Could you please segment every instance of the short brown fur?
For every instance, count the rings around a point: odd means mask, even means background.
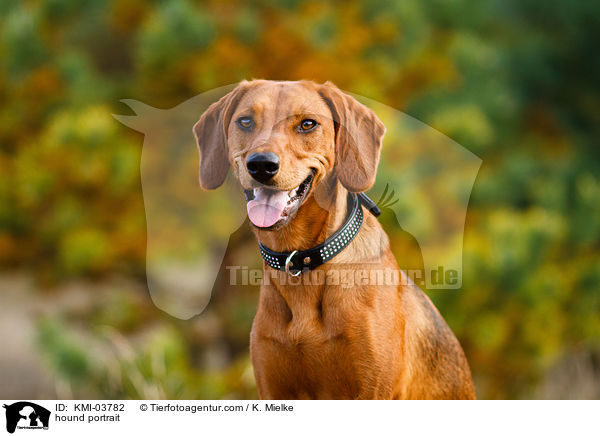
[[[266,399],[475,399],[475,393],[467,361],[459,343],[427,296],[415,285],[356,284],[350,287],[317,281],[318,275],[337,270],[398,270],[387,236],[376,218],[366,212],[361,231],[345,250],[316,270],[305,272],[292,284],[286,274],[263,265],[265,275],[270,277],[261,286],[258,308],[250,336],[250,352],[260,397]],[[347,214],[347,192],[363,192],[373,186],[385,127],[373,112],[329,83],[321,85],[310,82],[280,82],[255,80],[240,83],[236,89],[209,108],[194,127],[201,155],[200,180],[202,188],[213,189],[222,184],[229,166],[245,190],[257,187],[243,164],[250,153],[271,150],[281,158],[281,168],[271,183],[274,189],[290,190],[299,185],[313,169],[316,173],[311,193],[286,225],[272,230],[254,229],[258,240],[274,251],[286,251],[308,249],[322,242],[342,225]],[[305,117],[317,120],[319,127],[312,135],[298,134],[294,128]],[[257,124],[251,133],[241,131],[233,121],[242,116],[252,116]]]

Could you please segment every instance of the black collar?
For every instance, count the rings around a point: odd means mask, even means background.
[[[334,257],[347,247],[358,233],[361,227],[363,220],[363,214],[361,204],[365,206],[368,210],[376,216],[379,216],[380,212],[375,203],[371,200],[363,193],[357,194],[353,193],[349,193],[349,199],[352,199],[352,209],[342,227],[335,232],[332,236],[328,238],[321,244],[307,250],[295,250],[291,252],[274,252],[263,245],[259,242],[260,251],[263,258],[267,265],[274,269],[287,272],[293,276],[297,276],[304,270],[312,270],[322,265]]]

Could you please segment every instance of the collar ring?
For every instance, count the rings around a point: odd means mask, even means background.
[[[292,258],[297,252],[297,250],[293,250],[287,257],[285,263],[285,270],[290,276],[295,277],[301,274],[302,270],[298,270],[294,272],[289,268],[292,264]]]

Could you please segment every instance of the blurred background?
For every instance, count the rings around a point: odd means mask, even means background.
[[[210,89],[252,78],[331,81],[344,89],[398,109],[444,133],[483,160],[470,200],[464,239],[464,273],[462,290],[428,292],[464,347],[473,372],[478,396],[485,399],[546,398],[600,398],[600,59],[595,52],[600,25],[600,3],[581,0],[489,0],[316,1],[276,0],[195,2],[190,0],[154,1],[4,0],[0,4],[0,392],[2,398],[163,398],[182,399],[253,398],[257,396],[248,355],[248,336],[256,305],[258,288],[217,285],[207,310],[190,320],[175,319],[156,308],[149,297],[145,273],[146,226],[140,179],[140,155],[144,136],[114,121],[111,113],[132,113],[118,100],[129,97],[165,110]],[[418,262],[419,253],[404,238],[391,213],[381,218],[401,263]],[[238,264],[258,266],[260,261],[253,237],[241,231],[233,255]]]

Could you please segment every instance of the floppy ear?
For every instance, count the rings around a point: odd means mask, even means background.
[[[242,81],[235,89],[210,106],[201,116],[198,122],[194,125],[193,129],[200,155],[199,181],[202,188],[207,190],[218,188],[225,180],[229,167],[227,144],[227,130],[233,114],[237,105],[247,89],[248,81]]]
[[[345,188],[352,192],[362,192],[371,188],[375,180],[382,141],[386,130],[385,126],[373,111],[360,103],[352,97],[345,94],[329,81],[320,86],[319,92],[331,110],[336,132],[336,165],[337,177]]]

